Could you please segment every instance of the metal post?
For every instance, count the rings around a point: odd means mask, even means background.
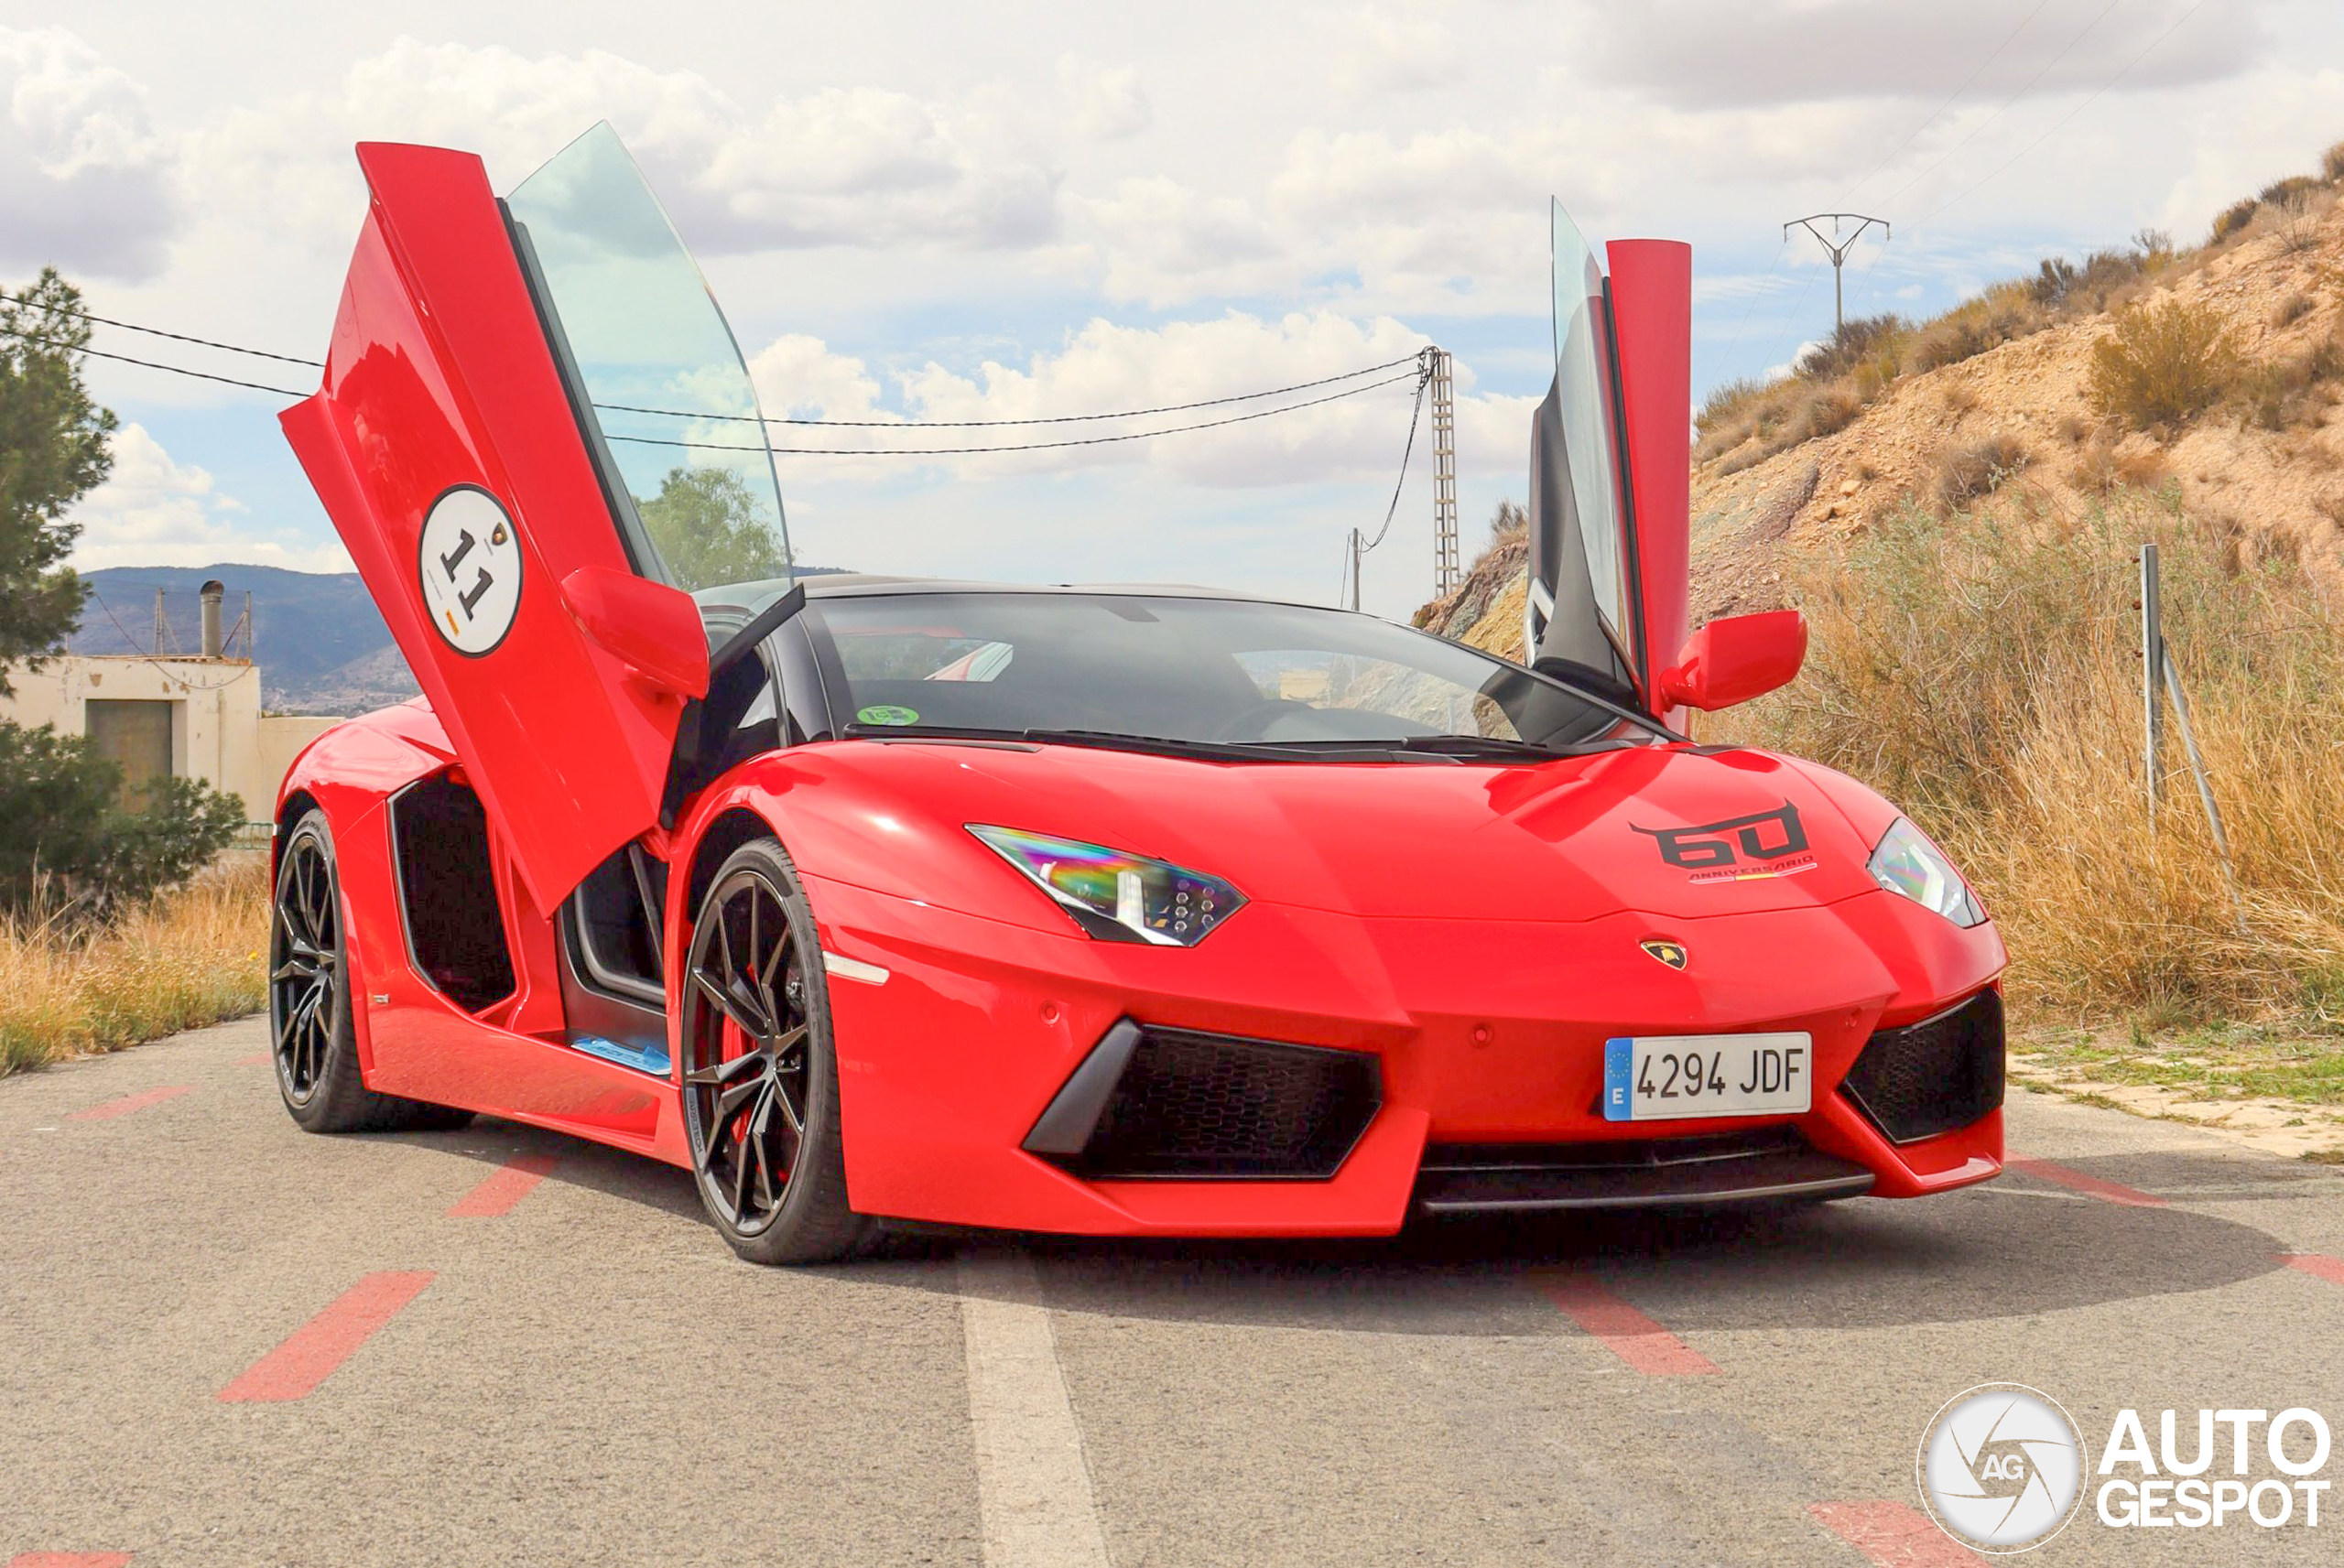
[[[2144,770],[2151,835],[2154,833],[2159,782],[2162,731],[2162,713],[2158,693],[2164,648],[2161,620],[2158,556],[2156,544],[2144,542],[2140,554],[2140,606],[2142,618],[2144,731]]]
[[[1358,528],[1351,530],[1351,609],[1358,611],[1362,606],[1361,580],[1362,535]]]
[[[1804,227],[1817,239],[1829,256],[1834,268],[1835,316],[1835,344],[1844,328],[1843,297],[1841,271],[1845,257],[1872,224],[1878,223],[1883,229],[1884,241],[1892,236],[1890,224],[1886,220],[1855,213],[1834,212],[1816,214],[1784,224],[1783,232],[1785,241],[1792,227]],[[1858,227],[1843,243],[1834,243],[1845,221],[1856,221]],[[1813,225],[1826,217],[1831,221],[1833,238],[1828,239]]]
[[[1457,503],[1452,370],[1450,354],[1436,347],[1432,352],[1430,385],[1436,463],[1435,504],[1436,563],[1435,597],[1444,597],[1455,589],[1461,581]]]

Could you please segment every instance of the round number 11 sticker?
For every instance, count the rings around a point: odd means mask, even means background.
[[[497,500],[487,490],[462,484],[447,491],[431,506],[421,531],[418,565],[425,609],[440,637],[461,654],[477,657],[496,649],[513,623],[521,590],[522,557],[513,524]]]

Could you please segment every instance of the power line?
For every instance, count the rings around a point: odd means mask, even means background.
[[[233,352],[313,368],[322,368],[322,362],[286,355],[105,318],[71,307],[42,300],[33,295],[8,295],[0,291],[0,299],[125,330],[159,337]]]
[[[63,349],[71,352],[154,369],[185,376],[264,392],[296,399],[307,397],[309,394],[102,351],[46,337],[20,329],[0,325],[0,332],[29,341]]]
[[[598,409],[678,418],[767,425],[893,429],[910,428],[983,428],[1102,421],[1179,412],[1253,401],[1353,380],[1410,362],[1419,357],[1414,354],[1343,373],[1271,389],[1182,404],[1078,415],[986,420],[838,420],[723,414],[602,403],[593,405]]]
[[[1251,402],[1358,379],[1411,362],[1418,356],[1412,354],[1345,373],[1276,387],[1180,404],[1085,414],[988,420],[838,420],[725,414],[596,402],[597,409],[658,416],[725,422],[816,427],[884,428],[986,428],[1117,420]],[[38,300],[34,296],[0,294],[0,297],[102,325],[223,351],[313,368],[323,368],[320,362],[142,325]],[[100,357],[297,397],[306,394],[90,349],[77,350]],[[7,329],[16,335],[51,342],[16,329]]]
[[[2031,90],[2114,9],[2120,0],[2108,0],[2108,4],[2054,56],[2007,99],[1953,146],[1882,200],[1887,206],[1939,167]]]
[[[1055,449],[1115,443],[1213,428],[1270,417],[1344,399],[1416,378],[1415,374],[1405,374],[1300,402],[1214,420],[1159,429],[1043,442],[971,447],[917,449],[812,449],[772,446],[768,443],[715,443],[660,438],[605,434],[606,440],[702,450],[764,452],[777,457],[799,456],[888,457],[974,455]]]
[[[1924,131],[1949,108],[2044,9],[2048,0],[2038,0],[2035,5],[1937,109],[1916,125],[1897,146],[1885,155],[1850,190],[1850,197],[1882,171]]]
[[[609,441],[707,450],[765,451],[776,456],[810,455],[880,457],[966,455],[1053,449],[1122,442],[1224,427],[1319,406],[1412,379],[1403,374],[1313,399],[1231,417],[1160,429],[1058,441],[940,449],[820,449],[778,448],[767,444],[719,443],[604,433]],[[309,394],[71,344],[19,329],[0,326],[0,331],[24,340],[108,360],[297,399]],[[1065,416],[1069,419],[1134,416],[1148,410],[1137,410],[1120,415]],[[1361,372],[1299,385],[1325,384],[1369,373]],[[1248,401],[1275,393],[1260,393],[1215,402]],[[1002,424],[1053,423],[1058,420],[998,421]],[[1209,404],[1167,406],[1166,413]],[[903,424],[884,424],[885,428],[918,427]],[[1411,362],[1404,359],[1389,364]]]
[[[1926,224],[2013,166],[2109,91],[2202,7],[2205,0],[2196,2],[2098,89],[2004,162],[1927,213],[1913,227]]]
[[[1384,524],[1373,540],[1363,543],[1359,552],[1362,555],[1380,546],[1388,533],[1394,520],[1404,486],[1425,399],[1425,394],[1431,379],[1429,367],[1420,372],[1399,474]]]

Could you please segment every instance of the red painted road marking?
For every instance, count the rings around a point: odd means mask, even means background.
[[[239,1058],[237,1065],[246,1066],[262,1065],[273,1062],[275,1054],[273,1051],[262,1051]]]
[[[124,1552],[28,1552],[16,1555],[9,1561],[8,1568],[123,1568],[132,1561],[132,1554]]]
[[[190,1092],[194,1086],[176,1086],[136,1093],[71,1113],[67,1119],[78,1120],[104,1119],[133,1112]]]
[[[1533,1276],[1541,1290],[1568,1315],[1638,1372],[1657,1376],[1713,1374],[1720,1368],[1647,1315],[1587,1277],[1562,1271],[1536,1271]]]
[[[369,1274],[219,1392],[219,1400],[231,1402],[290,1400],[307,1396],[434,1279],[432,1271],[390,1271]]]
[[[2141,1190],[2093,1176],[2051,1162],[2029,1159],[2010,1159],[2005,1162],[2008,1168],[2109,1202],[2133,1206],[2165,1206],[2165,1199]]]
[[[1861,1552],[1877,1568],[1953,1568],[1983,1563],[1986,1559],[1959,1544],[1919,1510],[1894,1500],[1809,1504],[1810,1515]]]
[[[506,1162],[448,1211],[448,1217],[489,1217],[505,1215],[559,1164],[558,1154],[520,1154]]]
[[[2280,1260],[2287,1266],[2333,1283],[2344,1285],[2344,1260],[2314,1253],[2280,1254]]]

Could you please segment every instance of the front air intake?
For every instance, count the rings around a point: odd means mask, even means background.
[[[2002,1104],[2004,1085],[2004,1025],[2000,994],[1989,989],[1946,1011],[1910,1026],[1874,1033],[1840,1085],[1841,1091],[1894,1142],[1908,1143],[1969,1126]]]
[[[1038,1120],[1024,1145],[1090,1178],[1312,1179],[1332,1176],[1375,1113],[1381,1099],[1377,1058],[1369,1054],[1139,1025],[1125,1021],[1109,1031]]]

